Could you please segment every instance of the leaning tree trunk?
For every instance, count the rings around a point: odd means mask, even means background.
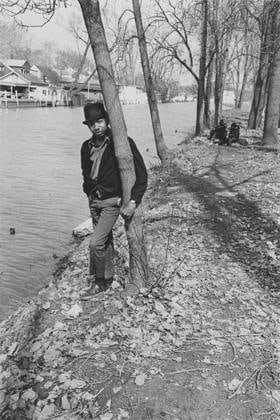
[[[69,91],[69,95],[70,97],[74,94],[72,93],[76,93],[76,90],[81,73],[85,64],[88,51],[90,47],[90,42],[87,42],[82,58],[78,69],[75,76],[74,80],[71,85]]]
[[[238,107],[239,92],[240,82],[240,67],[241,57],[237,58],[236,79],[236,81],[234,89],[234,97],[235,109],[239,108]]]
[[[280,29],[280,6],[277,4],[275,11],[275,20],[273,33],[275,34],[274,42],[275,50],[269,81],[268,91],[267,102],[264,125],[263,144],[267,146],[278,147],[279,143],[278,132],[279,115],[280,97]]]
[[[245,91],[246,86],[248,78],[249,71],[248,66],[248,55],[246,55],[245,59],[244,70],[241,87],[237,104],[237,108],[240,109],[242,108]]]
[[[167,150],[168,150],[163,137],[159,115],[156,97],[153,84],[149,62],[146,40],[145,34],[142,21],[140,5],[138,0],[132,0],[133,5],[134,15],[137,32],[142,66],[145,83],[150,111],[155,141],[157,153],[160,159],[163,163],[167,160],[168,156]]]
[[[202,112],[203,110],[204,92],[206,69],[207,43],[207,25],[208,7],[207,0],[203,0],[202,5],[202,17],[201,36],[200,59],[198,84],[197,101],[196,125],[195,134],[197,136],[201,134],[203,123],[203,116]]]
[[[113,69],[100,12],[99,0],[78,0],[81,7],[84,20],[90,40],[97,69],[99,80],[102,90],[105,103],[108,113],[113,136],[115,151],[119,166],[123,193],[123,205],[126,205],[130,199],[130,195],[131,189],[135,182],[135,174],[133,158],[127,138],[127,131],[122,109],[120,102],[116,85],[114,78]],[[139,211],[136,211],[131,221],[125,223],[126,230],[129,248],[131,282],[138,288],[144,287],[147,280],[147,259],[142,222]]]

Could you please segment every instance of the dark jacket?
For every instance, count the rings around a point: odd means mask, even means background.
[[[83,190],[88,195],[91,193],[96,193],[99,198],[104,199],[122,195],[122,191],[121,182],[117,159],[115,153],[113,140],[109,131],[108,136],[110,140],[106,147],[102,156],[98,174],[96,182],[90,176],[92,164],[90,157],[90,146],[91,138],[83,143],[81,149],[81,163],[83,179]],[[131,192],[131,199],[135,200],[137,206],[139,205],[146,189],[147,185],[147,171],[143,159],[134,142],[131,138],[128,138],[134,161],[136,180]]]

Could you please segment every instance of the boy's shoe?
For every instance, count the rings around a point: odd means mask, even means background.
[[[99,287],[96,283],[93,283],[88,289],[81,294],[81,300],[88,300],[92,298],[95,295],[101,291]]]
[[[114,277],[109,277],[111,278],[105,279],[106,288],[108,289],[111,285],[112,284],[114,279],[112,278]]]
[[[101,292],[102,291],[106,291],[111,285],[113,281],[113,277],[107,279],[103,278],[96,278],[95,282],[99,287]]]
[[[105,291],[109,288],[113,281],[113,278],[106,279],[104,278],[96,278],[91,284],[91,285],[82,296],[81,299],[84,300],[88,300],[93,296],[101,292]]]

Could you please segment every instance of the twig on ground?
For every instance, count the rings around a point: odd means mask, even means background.
[[[277,415],[278,414],[274,411],[276,410],[272,410],[267,412],[256,413],[256,416],[266,416],[273,415],[273,414]],[[265,417],[266,420],[268,417]]]
[[[95,356],[95,354],[90,354],[84,361],[77,369],[73,371],[73,374],[80,370],[89,360]]]
[[[251,375],[245,378],[239,385],[233,393],[228,396],[228,399],[231,399],[237,395],[238,395],[242,394],[243,388],[245,393],[246,389],[251,382],[255,379],[256,381],[260,371],[262,371],[275,360],[274,358],[272,359],[260,367],[253,371]]]
[[[207,369],[197,368],[192,368],[190,369],[184,369],[179,371],[171,372],[166,372],[167,375],[174,375],[182,373],[187,373],[195,371],[211,371],[211,369],[205,368]]]

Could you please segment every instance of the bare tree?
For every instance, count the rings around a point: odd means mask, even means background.
[[[114,77],[113,69],[100,12],[99,0],[79,0],[80,5],[91,44],[104,99],[108,113],[112,130],[116,155],[119,165],[122,184],[124,205],[126,205],[130,199],[130,195],[131,189],[135,181],[135,173],[133,159],[127,139],[127,131]],[[133,218],[125,223],[130,253],[130,262],[131,282],[139,288],[143,287],[147,279],[147,261],[143,230],[140,214],[136,213]]]
[[[209,40],[208,55],[208,66],[207,70],[206,81],[204,97],[204,112],[203,116],[204,120],[204,125],[205,127],[210,128],[211,123],[210,112],[210,101],[212,93],[213,78],[214,72],[214,62],[213,58],[210,62],[209,57],[214,57],[214,55],[213,51],[215,50],[212,39]]]
[[[5,22],[0,21],[0,36],[1,40],[0,51],[0,56],[3,58],[8,58],[12,59],[16,57],[19,50],[27,45],[26,34],[26,29],[22,28],[17,25],[15,21],[12,22],[12,25],[10,25]]]
[[[166,57],[169,57],[192,75],[198,87],[198,98],[197,108],[198,114],[201,113],[201,102],[204,98],[204,120],[209,126],[210,114],[210,94],[213,76],[215,76],[215,94],[214,98],[215,108],[215,122],[217,122],[222,109],[222,102],[225,79],[225,71],[227,63],[230,42],[233,31],[235,27],[235,21],[239,8],[239,1],[231,0],[208,0],[206,6],[201,8],[201,5],[205,6],[204,2],[193,0],[188,2],[181,0],[177,1],[173,0],[154,0],[157,7],[156,12],[151,18],[157,25],[161,25],[161,30],[155,38],[160,48],[166,52]],[[207,36],[208,29],[210,33],[208,47],[208,54],[205,53],[205,42],[202,37],[201,49],[199,53],[196,41],[199,29]],[[197,115],[197,126],[196,133],[200,131],[199,127],[202,123],[201,115]],[[205,96],[205,78],[207,74],[207,93]],[[204,86],[204,93],[202,93],[202,83]],[[200,57],[200,67],[197,58]],[[205,36],[206,41],[209,37]]]
[[[136,26],[137,30],[140,53],[143,72],[150,110],[153,129],[157,153],[162,163],[166,161],[168,156],[167,151],[167,147],[164,140],[162,131],[161,126],[157,104],[157,100],[153,84],[150,68],[148,55],[145,34],[142,19],[140,5],[138,0],[132,0],[133,4],[133,8]]]
[[[214,92],[214,124],[217,125],[222,113],[223,95],[226,76],[226,71],[230,47],[231,39],[235,26],[236,17],[239,12],[239,6],[237,2],[232,0],[220,1],[222,0],[213,0],[212,2],[211,13],[209,18],[214,41],[214,55],[215,53],[214,62],[215,77]]]
[[[208,13],[208,0],[203,0],[201,5],[202,9],[201,15],[202,17],[201,29],[200,54],[199,75],[198,84],[197,103],[196,126],[195,135],[197,136],[201,133],[203,125],[202,115],[204,97],[205,83],[206,68],[207,52],[207,35]]]
[[[254,16],[260,28],[260,42],[259,65],[255,81],[254,92],[248,123],[248,128],[258,128],[261,124],[263,111],[266,105],[267,97],[267,92],[270,68],[273,56],[272,28],[273,2],[269,1],[270,2],[264,2],[261,10],[257,10]]]
[[[119,166],[122,185],[123,197],[123,204],[126,205],[130,199],[130,193],[135,181],[135,175],[134,164],[132,155],[127,138],[127,131],[114,77],[112,64],[100,12],[99,0],[78,0],[81,7],[82,12],[96,64],[98,75],[110,121],[114,142],[115,151]],[[148,268],[143,226],[139,209],[130,220],[126,221],[125,225],[129,247],[131,283],[138,289],[146,285],[148,277]],[[65,4],[66,0],[33,0],[17,1],[3,0],[0,4],[0,10],[18,15],[24,13],[28,10],[33,10],[46,16],[45,21],[48,22],[55,12],[55,8],[61,4]]]
[[[278,127],[279,123],[280,95],[280,5],[278,1],[274,1],[273,4],[272,23],[273,45],[273,49],[274,51],[270,77],[269,80],[267,102],[264,125],[263,141],[263,145],[277,147],[279,146]]]
[[[234,88],[234,92],[235,108],[241,108],[249,76],[252,71],[254,62],[256,59],[255,55],[257,47],[254,23],[251,18],[247,9],[240,7],[240,14],[236,16],[236,28],[232,37],[232,42],[230,46],[230,53],[228,59],[226,72]]]
[[[193,4],[187,3],[182,0],[177,1],[171,0],[167,1],[155,0],[156,12],[150,17],[156,29],[155,34],[156,32],[155,40],[161,50],[165,51],[166,57],[176,61],[192,75],[196,83],[198,83],[199,77],[197,73],[197,64],[194,57],[196,53],[193,40],[194,35],[196,37],[199,26],[199,21],[196,2],[192,2]]]

